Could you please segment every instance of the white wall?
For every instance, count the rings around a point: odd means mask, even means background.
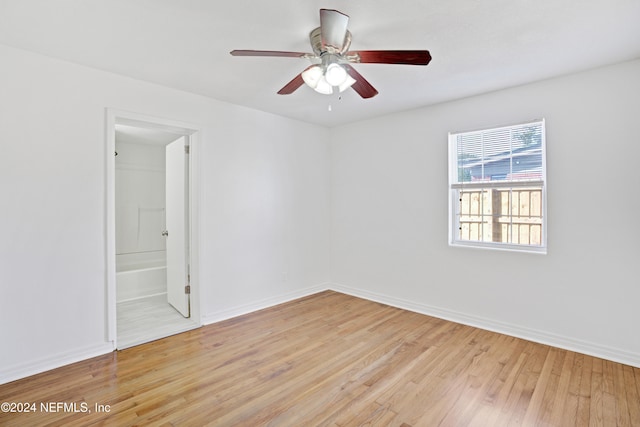
[[[640,61],[636,61],[345,126],[333,132],[341,137],[331,142],[331,176],[332,278],[337,289],[419,311],[590,353],[640,366],[640,309],[640,274],[637,268],[640,253],[639,140],[637,123],[640,116]],[[545,117],[547,128],[548,193],[548,255],[540,255],[448,247],[447,132],[507,124]]]
[[[200,190],[200,276],[203,322],[210,321],[312,292],[328,281],[328,149],[326,143],[328,130],[319,127],[110,74],[0,45],[0,182],[2,235],[0,250],[0,383],[113,349],[106,340],[105,199],[105,107],[195,124],[202,129],[199,152]]]

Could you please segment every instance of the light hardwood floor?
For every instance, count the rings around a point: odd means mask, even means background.
[[[0,425],[32,426],[51,425],[266,426],[497,426],[640,426],[640,369],[410,312],[338,293],[327,291],[271,308],[61,368],[0,386],[0,402],[56,402],[86,404],[91,413],[43,412],[39,405],[35,413],[0,413]],[[95,412],[95,405],[109,405],[109,412]]]

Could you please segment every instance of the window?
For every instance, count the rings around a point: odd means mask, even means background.
[[[533,122],[470,132],[449,133],[450,245],[481,247],[546,253],[546,190],[545,127],[544,119]]]

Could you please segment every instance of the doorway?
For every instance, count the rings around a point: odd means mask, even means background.
[[[107,157],[112,157],[107,166],[107,242],[108,338],[117,349],[122,349],[199,327],[199,308],[197,278],[197,254],[194,243],[197,227],[197,199],[192,196],[197,185],[194,160],[199,133],[196,127],[170,121],[108,110]]]

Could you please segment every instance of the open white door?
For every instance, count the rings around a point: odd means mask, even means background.
[[[189,257],[188,191],[189,185],[188,152],[187,137],[182,137],[166,146],[166,243],[167,265],[167,292],[168,302],[185,317],[190,317]]]

